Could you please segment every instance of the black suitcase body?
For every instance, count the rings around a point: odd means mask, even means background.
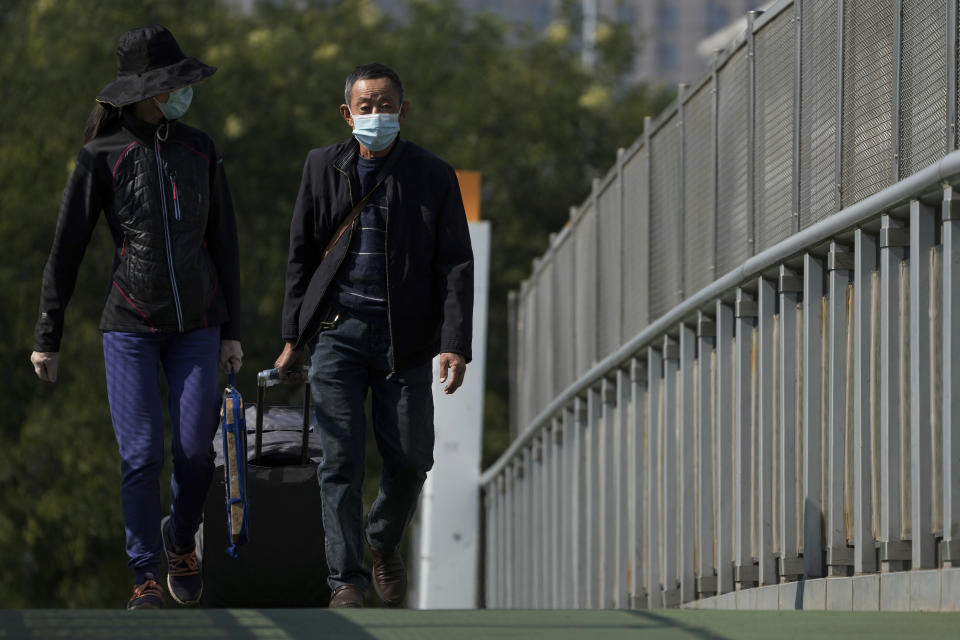
[[[204,522],[199,534],[204,582],[201,606],[258,608],[279,607],[319,607],[327,605],[330,593],[327,582],[320,494],[317,471],[322,455],[315,426],[310,424],[310,388],[305,384],[303,407],[263,407],[264,387],[271,385],[272,370],[258,373],[257,404],[245,409],[248,443],[247,490],[249,505],[249,541],[239,547],[239,557],[233,559],[228,552],[223,454],[220,431],[213,441],[217,450],[217,465],[204,508]]]

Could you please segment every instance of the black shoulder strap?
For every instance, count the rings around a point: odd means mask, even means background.
[[[387,158],[377,175],[376,181],[374,185],[349,212],[340,225],[325,249],[321,259],[325,259],[328,255],[338,243],[348,228],[353,224],[364,208],[372,195],[381,185],[392,170],[395,165],[397,160],[402,153],[405,142],[398,139],[396,146]]]

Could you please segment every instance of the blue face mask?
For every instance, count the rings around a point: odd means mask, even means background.
[[[357,141],[372,152],[377,152],[387,148],[396,138],[400,130],[399,113],[378,113],[363,115],[351,115],[354,121],[353,134]]]
[[[167,102],[162,103],[154,99],[158,107],[168,121],[176,120],[182,117],[189,107],[192,101],[193,94],[193,90],[191,86],[187,86],[176,90],[170,93]]]

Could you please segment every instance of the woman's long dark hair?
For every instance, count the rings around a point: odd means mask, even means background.
[[[120,109],[97,101],[86,122],[84,129],[84,144],[92,140],[100,135],[109,127],[120,119]]]

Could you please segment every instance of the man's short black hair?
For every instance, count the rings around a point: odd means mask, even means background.
[[[398,74],[391,68],[383,64],[374,62],[357,66],[346,79],[344,96],[346,105],[350,106],[350,96],[353,86],[357,81],[368,79],[388,78],[397,89],[400,95],[400,101],[403,102],[403,86]]]

